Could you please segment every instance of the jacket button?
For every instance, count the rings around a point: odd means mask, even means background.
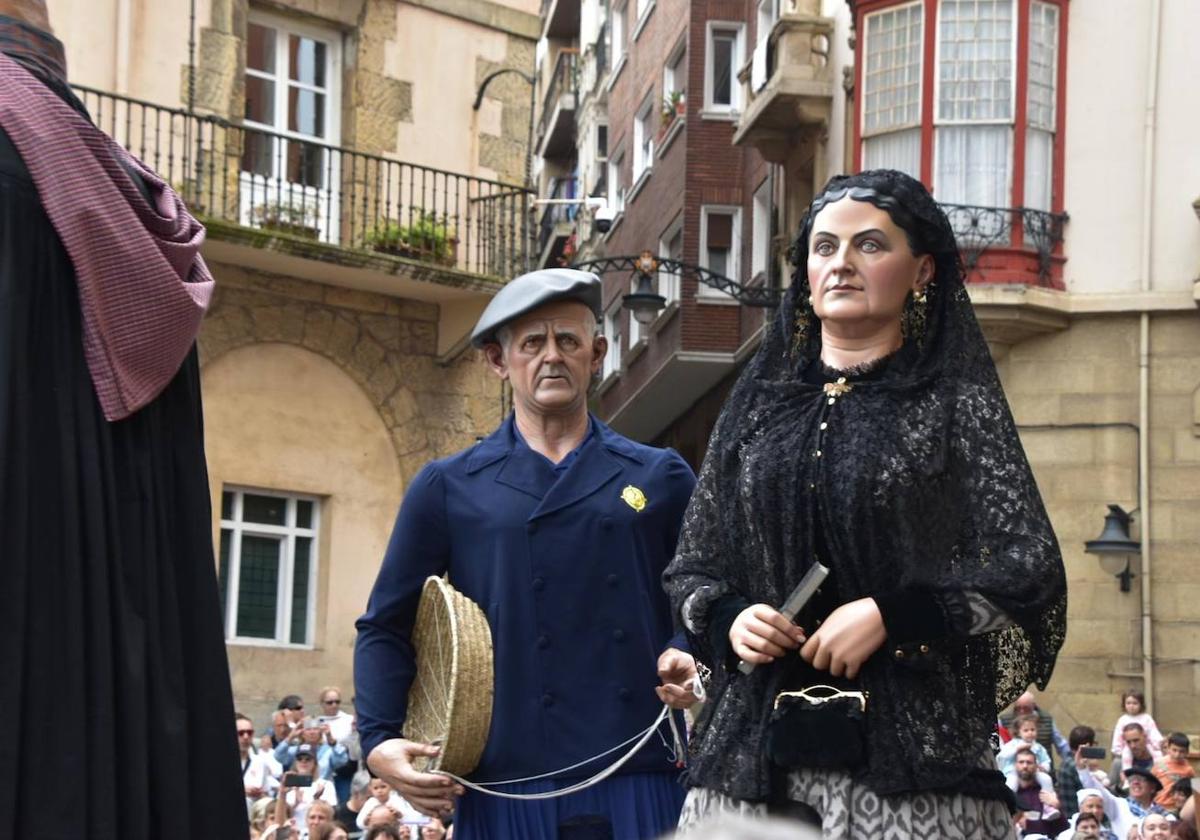
[[[621,687],[618,691],[618,697],[624,701],[628,701],[632,696],[632,691],[627,687]]]
[[[544,590],[545,586],[545,580],[541,577],[534,577],[531,583],[533,590],[539,592]]]
[[[538,638],[536,643],[538,648],[543,649],[547,649],[550,645],[550,639],[545,635],[540,635]]]
[[[607,586],[614,587],[618,586],[619,579],[618,575],[614,574],[609,574],[606,579]]]
[[[612,638],[617,642],[622,642],[626,639],[626,634],[624,630],[619,628],[612,631]]]
[[[555,704],[555,699],[553,695],[549,693],[545,693],[542,697],[542,705],[547,708],[551,707]]]
[[[922,654],[927,654],[931,651],[927,644],[921,644],[919,647],[919,652]]]
[[[905,658],[905,652],[901,649],[896,649],[894,652],[894,657],[899,660]]]

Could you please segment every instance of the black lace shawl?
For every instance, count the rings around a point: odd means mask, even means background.
[[[963,781],[981,763],[999,711],[1032,683],[1045,687],[1065,635],[1066,589],[1062,558],[966,290],[958,251],[945,217],[920,186],[903,209],[866,197],[888,210],[920,253],[933,253],[937,270],[929,296],[924,339],[910,340],[884,370],[834,401],[804,376],[807,365],[820,364],[819,322],[814,319],[805,345],[797,344],[796,317],[810,294],[805,269],[809,223],[806,219],[793,253],[795,279],[759,351],[740,376],[716,424],[674,559],[663,579],[678,619],[690,633],[693,653],[713,670],[708,700],[691,742],[688,781],[743,800],[764,800],[771,794],[772,772],[762,748],[762,735],[774,697],[787,677],[783,660],[744,676],[724,663],[707,638],[709,608],[729,596],[780,605],[812,562],[815,514],[828,552],[839,604],[870,595],[880,602],[890,638],[863,668],[859,680],[868,693],[868,762],[858,775],[877,794],[939,789],[964,790]],[[875,172],[834,180],[825,191],[859,183],[894,195],[899,173]]]

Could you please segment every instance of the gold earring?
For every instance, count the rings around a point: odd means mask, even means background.
[[[793,349],[793,353],[797,354],[807,347],[811,325],[811,298],[803,297],[798,305],[795,318],[795,337]]]
[[[923,288],[912,292],[902,314],[901,326],[903,337],[908,340],[914,340],[919,346],[925,338],[927,306],[927,291]]]

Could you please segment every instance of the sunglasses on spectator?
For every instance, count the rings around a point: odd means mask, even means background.
[[[300,755],[295,758],[295,762],[310,761],[315,761],[314,757],[310,755]]]
[[[251,736],[255,733],[253,729],[238,729],[237,734],[239,737],[244,736]]]
[[[321,702],[326,705],[340,705],[341,701],[340,699],[328,699]]]

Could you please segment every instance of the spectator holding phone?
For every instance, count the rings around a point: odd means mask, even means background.
[[[319,778],[316,757],[316,751],[311,744],[303,743],[298,746],[295,754],[292,772],[285,773],[282,780],[278,800],[280,804],[291,808],[297,823],[304,825],[308,810],[316,800],[327,802],[331,809],[336,807],[337,803],[332,782]]]
[[[286,741],[280,744],[275,751],[275,758],[286,768],[290,768],[300,746],[309,746],[316,757],[318,768],[317,774],[321,779],[332,780],[334,771],[345,765],[350,760],[346,747],[333,741],[328,725],[315,718],[311,717],[305,719],[298,730]]]
[[[1095,747],[1096,733],[1092,727],[1081,725],[1073,728],[1068,735],[1068,742],[1071,752],[1071,756],[1063,759],[1059,770],[1057,788],[1064,816],[1070,818],[1078,811],[1077,802],[1077,794],[1082,787],[1075,762],[1075,754],[1083,747],[1093,750],[1099,750],[1099,757],[1086,751],[1082,754],[1085,760],[1090,761],[1104,757],[1103,749]]]

